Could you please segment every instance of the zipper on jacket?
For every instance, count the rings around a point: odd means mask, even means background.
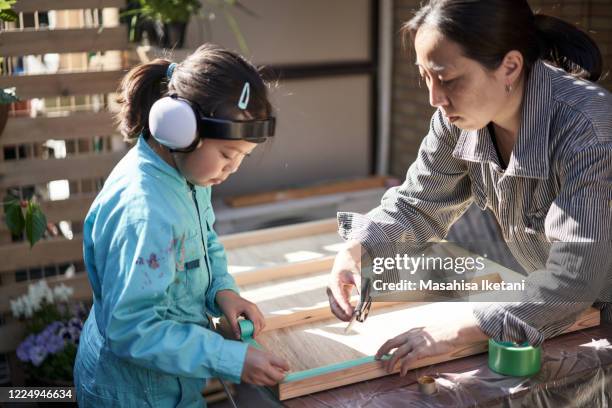
[[[204,236],[202,226],[202,222],[201,220],[199,207],[196,194],[195,186],[191,183],[187,182],[192,194],[192,198],[195,204],[198,219],[200,228],[202,245],[203,245],[204,259],[205,265],[207,270],[208,278],[208,282],[207,287],[205,291],[205,295],[207,297],[208,291],[212,284],[212,280],[209,262],[208,261],[207,249],[206,244],[204,240]],[[208,226],[207,229],[208,232]]]

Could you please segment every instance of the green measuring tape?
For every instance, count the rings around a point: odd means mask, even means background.
[[[290,373],[285,376],[283,383],[302,380],[316,376],[343,370],[352,367],[376,361],[374,356],[368,356],[339,363],[332,364],[311,369]],[[262,349],[261,345],[253,339],[254,327],[252,321],[245,319],[240,319],[238,322],[241,333],[241,340],[246,343],[258,349]],[[390,355],[386,355],[381,358],[385,360],[390,359]]]
[[[539,372],[541,367],[541,347],[533,347],[525,343],[519,345],[511,342],[498,342],[489,338],[488,359],[488,365],[490,369],[500,374],[520,377],[533,375]]]

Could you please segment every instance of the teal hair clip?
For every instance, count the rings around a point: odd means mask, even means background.
[[[243,110],[246,110],[247,107],[249,102],[250,96],[250,86],[249,82],[245,82],[238,104],[238,107]]]
[[[170,80],[172,76],[177,65],[177,63],[171,63],[168,67],[166,72],[166,76],[168,80]]]

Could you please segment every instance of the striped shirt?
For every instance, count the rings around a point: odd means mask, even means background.
[[[417,246],[444,239],[450,228],[472,203],[492,212],[500,225],[503,237],[515,257],[528,273],[525,301],[509,303],[475,303],[474,314],[480,327],[490,337],[500,341],[527,341],[534,346],[561,332],[575,321],[576,316],[593,304],[601,308],[603,320],[612,320],[612,172],[612,95],[606,90],[592,83],[578,79],[539,60],[532,69],[526,85],[518,137],[507,167],[503,168],[487,128],[471,131],[462,130],[449,123],[439,109],[433,116],[429,132],[422,142],[416,161],[412,164],[402,185],[388,190],[377,207],[365,215],[345,212],[338,213],[339,233],[345,239],[359,240],[368,252],[389,243],[402,242]]]

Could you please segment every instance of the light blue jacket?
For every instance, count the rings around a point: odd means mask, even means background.
[[[75,384],[80,407],[175,407],[203,406],[201,391],[206,378],[219,377],[239,383],[248,345],[236,341],[226,340],[208,328],[207,313],[216,316],[221,315],[214,297],[219,290],[229,289],[239,292],[228,271],[224,249],[213,229],[214,217],[210,199],[212,189],[191,186],[179,172],[161,159],[141,137],[110,174],[88,213],[84,225],[84,258],[94,297],[94,304],[83,331],[75,364]]]

